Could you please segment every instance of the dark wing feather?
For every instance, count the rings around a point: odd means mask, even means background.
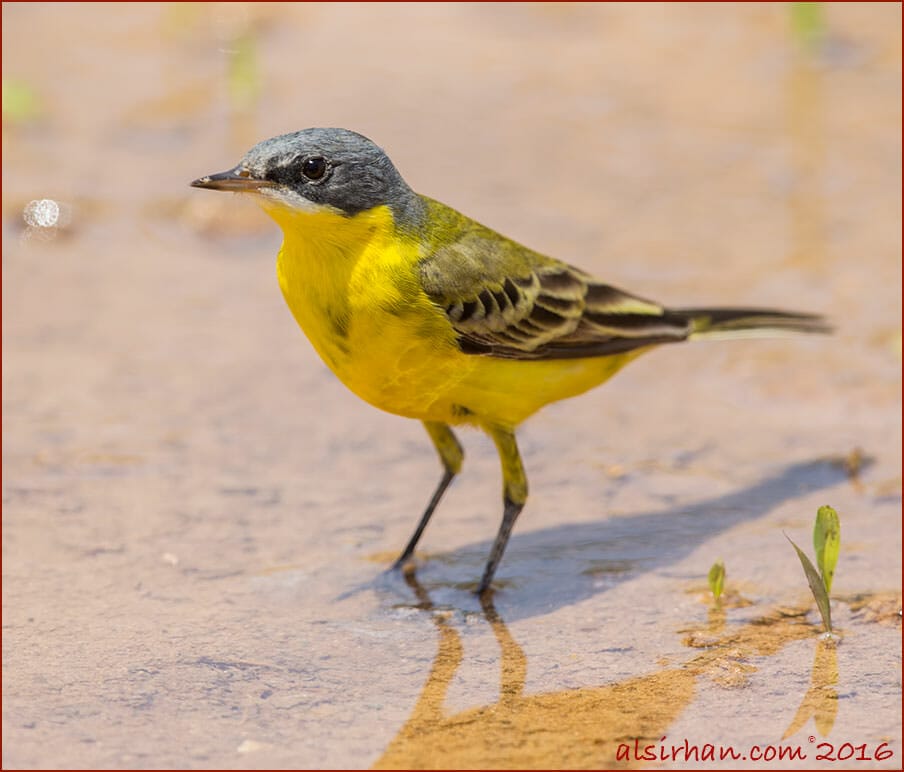
[[[530,250],[462,217],[456,236],[425,256],[420,263],[421,282],[429,298],[445,312],[457,335],[460,348],[464,353],[514,359],[534,360],[591,357],[619,353],[654,344],[685,339],[690,331],[690,320],[686,315],[667,311],[659,305],[597,281],[580,270]],[[450,219],[451,209],[441,213]]]
[[[480,310],[463,324],[450,316],[463,352],[515,359],[556,359],[589,357],[621,353],[649,345],[685,339],[690,331],[688,317],[668,312],[656,305],[607,285],[595,282],[577,269],[561,264],[536,269],[522,282],[520,303],[511,308],[501,308],[479,302]]]

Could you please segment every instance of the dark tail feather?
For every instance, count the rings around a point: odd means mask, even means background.
[[[786,333],[828,333],[833,330],[823,316],[766,309],[714,308],[682,309],[671,312],[683,315],[690,321],[692,327],[687,339],[720,338],[769,337]]]

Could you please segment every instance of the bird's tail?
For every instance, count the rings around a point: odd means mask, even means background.
[[[691,327],[687,340],[704,339],[759,337],[773,337],[785,334],[812,333],[830,333],[832,329],[825,319],[818,315],[763,309],[719,308],[701,308],[676,311],[689,320]]]

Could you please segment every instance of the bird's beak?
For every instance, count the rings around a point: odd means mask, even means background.
[[[191,182],[192,187],[216,190],[239,192],[252,192],[265,187],[272,187],[273,183],[269,181],[255,178],[250,171],[240,165],[230,170],[202,177]]]

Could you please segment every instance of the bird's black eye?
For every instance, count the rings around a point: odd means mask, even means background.
[[[302,174],[311,181],[321,180],[326,172],[327,168],[327,161],[322,157],[316,156],[305,159],[302,164]]]

